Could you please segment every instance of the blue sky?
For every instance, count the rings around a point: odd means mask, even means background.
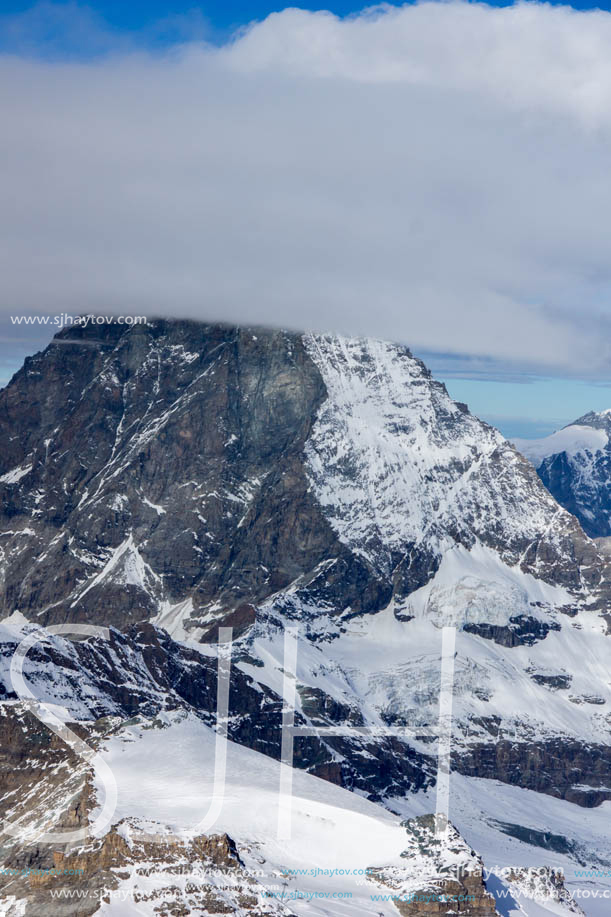
[[[358,16],[365,6],[341,1],[286,10],[282,3],[115,0],[64,3],[0,1],[0,89],[7,149],[0,175],[0,265],[5,293],[0,306],[0,385],[47,339],[44,333],[10,327],[9,314],[100,312],[158,314],[313,328],[398,339],[420,355],[454,396],[510,436],[543,436],[589,411],[611,407],[611,192],[607,174],[611,153],[611,17],[607,5],[425,3]],[[328,10],[342,21],[306,12]]]
[[[0,48],[31,54],[87,57],[106,52],[114,40],[123,39],[137,46],[148,48],[164,47],[186,39],[201,38],[214,43],[221,43],[243,26],[291,6],[310,11],[328,11],[339,17],[349,17],[378,4],[356,2],[352,0],[334,0],[322,4],[300,3],[288,4],[269,2],[265,0],[211,0],[205,4],[186,0],[123,0],[67,0],[43,0],[33,3],[22,0],[0,0]],[[598,4],[582,0],[575,0],[570,4],[550,0],[551,6],[570,6],[577,10],[611,9],[611,2]],[[78,27],[72,30],[69,23],[70,12],[80,11]],[[486,4],[498,7],[511,6],[506,0]],[[51,21],[49,10],[59,11],[56,23]],[[400,6],[404,4],[388,2],[386,6]],[[67,19],[60,14],[62,10],[68,13]]]
[[[592,410],[601,411],[611,406],[611,386],[571,379],[535,378],[525,382],[506,382],[484,381],[444,377],[442,373],[433,373],[443,380],[451,396],[457,400],[467,403],[473,413],[497,427],[508,437],[531,438],[543,437],[577,419]],[[431,360],[431,364],[434,372],[435,361]]]
[[[195,25],[198,21],[206,23],[213,29],[223,33],[257,19],[263,19],[270,13],[282,10],[288,5],[310,10],[328,10],[339,16],[347,16],[373,5],[343,0],[332,0],[328,3],[314,4],[297,2],[293,4],[267,2],[260,0],[213,0],[205,3],[197,3],[190,0],[104,0],[100,2],[78,3],[92,10],[113,29],[146,35],[155,23],[174,18],[184,17],[185,22],[191,21]],[[23,14],[36,5],[26,0],[1,0],[0,12],[5,15]],[[609,4],[575,0],[570,5],[576,9],[610,9]],[[502,1],[490,5],[506,6],[511,4]]]
[[[207,21],[216,28],[225,29],[239,26],[252,20],[264,18],[270,13],[284,9],[288,4],[238,0],[223,0],[214,2],[198,3],[181,0],[105,0],[105,2],[93,2],[80,5],[89,7],[97,12],[111,27],[122,30],[139,31],[147,28],[157,21],[178,16],[191,17],[196,10]],[[315,10],[328,9],[339,15],[346,15],[363,7],[349,2],[340,2],[329,4],[294,4],[303,8]],[[4,14],[18,14],[29,10],[34,4],[20,0],[3,0],[0,7]]]

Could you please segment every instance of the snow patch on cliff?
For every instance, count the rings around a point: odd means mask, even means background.
[[[451,625],[460,627],[465,624],[482,623],[505,625],[516,615],[543,617],[539,610],[541,606],[561,607],[572,604],[573,599],[566,589],[545,583],[516,567],[505,565],[496,552],[477,542],[470,551],[461,545],[455,545],[444,553],[437,573],[427,584],[411,594],[406,604],[406,612],[430,620],[439,627]]]
[[[321,372],[328,395],[320,408],[305,449],[306,465],[314,491],[338,537],[352,550],[388,575],[397,564],[397,554],[421,546],[439,555],[456,541],[472,543],[478,538],[499,545],[499,553],[519,559],[525,539],[539,537],[542,531],[562,528],[568,518],[542,486],[534,482],[530,467],[498,431],[471,415],[465,407],[453,401],[442,384],[432,379],[426,367],[403,347],[385,342],[306,334],[303,339],[306,350]]]

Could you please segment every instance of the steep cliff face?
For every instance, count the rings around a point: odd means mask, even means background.
[[[599,538],[611,536],[611,409],[601,412],[590,412],[578,419],[572,424],[541,440],[516,440],[516,445],[525,456],[531,460],[545,486],[560,504],[578,518],[584,530],[590,537]]]
[[[115,324],[63,331],[44,352],[29,360],[0,396],[0,433],[7,445],[0,459],[2,608],[5,615],[18,610],[44,624],[73,620],[102,621],[121,627],[156,616],[169,629],[201,636],[213,622],[246,603],[256,604],[297,584],[333,614],[373,612],[425,585],[436,572],[445,550],[459,543],[469,550],[478,543],[492,548],[504,562],[567,590],[564,604],[603,608],[610,592],[603,563],[574,520],[541,487],[530,467],[497,432],[456,404],[407,349],[389,344],[162,321],[125,330]]]
[[[214,609],[216,616],[243,603],[261,600],[324,563],[335,562],[327,583],[338,607],[376,608],[388,598],[388,585],[337,539],[310,491],[302,451],[325,391],[320,375],[298,337],[193,324],[161,322],[117,336],[115,325],[99,340],[98,331],[61,334],[47,351],[30,360],[2,394],[2,434],[12,445],[2,457],[3,598],[5,614],[17,609],[46,623],[74,620],[105,621],[121,627],[161,612],[172,617],[176,605],[187,602],[192,612],[191,628]]]

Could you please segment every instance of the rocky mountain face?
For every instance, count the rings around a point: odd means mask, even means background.
[[[0,690],[5,709],[20,702],[8,668],[18,642],[35,627],[84,622],[110,628],[108,636],[75,641],[41,632],[23,667],[33,695],[63,709],[65,721],[96,724],[175,711],[214,727],[217,684],[216,642],[220,626],[233,628],[229,734],[234,744],[276,760],[280,756],[287,628],[297,639],[295,723],[307,733],[295,738],[294,766],[398,813],[413,795],[434,792],[437,767],[434,733],[439,718],[442,627],[456,628],[453,670],[452,772],[467,780],[545,796],[556,805],[595,809],[611,797],[611,712],[607,625],[611,602],[611,556],[585,534],[578,521],[544,487],[532,464],[498,433],[457,403],[406,348],[388,343],[186,322],[157,321],[145,326],[94,325],[62,331],[44,352],[29,359],[0,395],[0,626]],[[595,832],[582,843],[580,856],[611,857]],[[516,824],[514,833],[542,852],[536,825]],[[483,816],[494,836],[505,836],[493,809]],[[559,814],[557,834],[569,841],[574,827]],[[6,806],[16,789],[7,776]]]
[[[447,546],[481,544],[497,552],[503,562],[567,589],[567,606],[593,602],[602,610],[609,597],[609,586],[592,542],[537,482],[530,465],[496,432],[450,399],[445,390],[406,349],[386,344],[175,322],[159,322],[126,330],[115,324],[62,331],[45,351],[30,359],[0,395],[1,474],[2,610],[6,616],[17,610],[43,624],[80,620],[124,626],[159,615],[159,622],[192,634],[242,607],[241,616],[248,624],[248,608],[299,583],[302,596],[337,613],[374,612],[406,597],[431,579]]]
[[[37,699],[64,707],[71,722],[97,722],[112,716],[123,720],[136,715],[155,716],[165,709],[189,711],[210,726],[216,722],[218,661],[185,644],[173,641],[166,632],[149,624],[135,625],[125,634],[112,629],[108,637],[75,642],[58,637],[43,640],[28,655],[24,670],[29,688]],[[413,751],[408,761],[401,760],[402,746],[389,738],[372,738],[350,743],[340,737],[330,737],[324,742],[316,735],[300,738],[295,751],[294,763],[316,775],[369,795],[395,795],[417,790],[430,783],[432,764],[427,756]],[[237,666],[231,672],[229,739],[279,760],[281,752],[281,695]],[[307,726],[312,720],[328,726],[337,721],[363,724],[356,705],[342,707],[321,693],[304,696],[304,711],[296,716],[296,725]],[[0,626],[0,697],[11,703],[18,701],[8,668],[22,633]],[[9,754],[7,773],[15,773]],[[250,659],[243,651],[238,658]],[[245,669],[254,668],[244,661]]]
[[[586,533],[593,538],[611,537],[611,409],[601,412],[589,412],[561,430],[541,440],[516,440],[515,444],[525,456],[531,460],[544,484],[560,505],[577,517]]]
[[[484,864],[452,825],[448,825],[448,837],[446,843],[442,843],[435,831],[435,816],[426,815],[406,820],[407,845],[401,856],[405,861],[405,867],[376,870],[373,874],[380,884],[392,889],[394,903],[401,917],[434,917],[446,903],[463,917],[495,917],[497,913],[495,899],[487,890],[483,880]],[[452,854],[448,858],[448,848]]]

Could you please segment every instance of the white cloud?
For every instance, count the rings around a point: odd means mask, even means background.
[[[427,3],[399,8],[380,8],[349,20],[291,9],[271,16],[219,49],[194,41],[163,56],[123,50],[88,63],[0,58],[0,88],[4,139],[0,156],[0,268],[6,313],[114,310],[326,328],[400,339],[419,349],[486,355],[549,371],[608,377],[611,270],[611,14],[532,4],[500,9],[466,3]]]

